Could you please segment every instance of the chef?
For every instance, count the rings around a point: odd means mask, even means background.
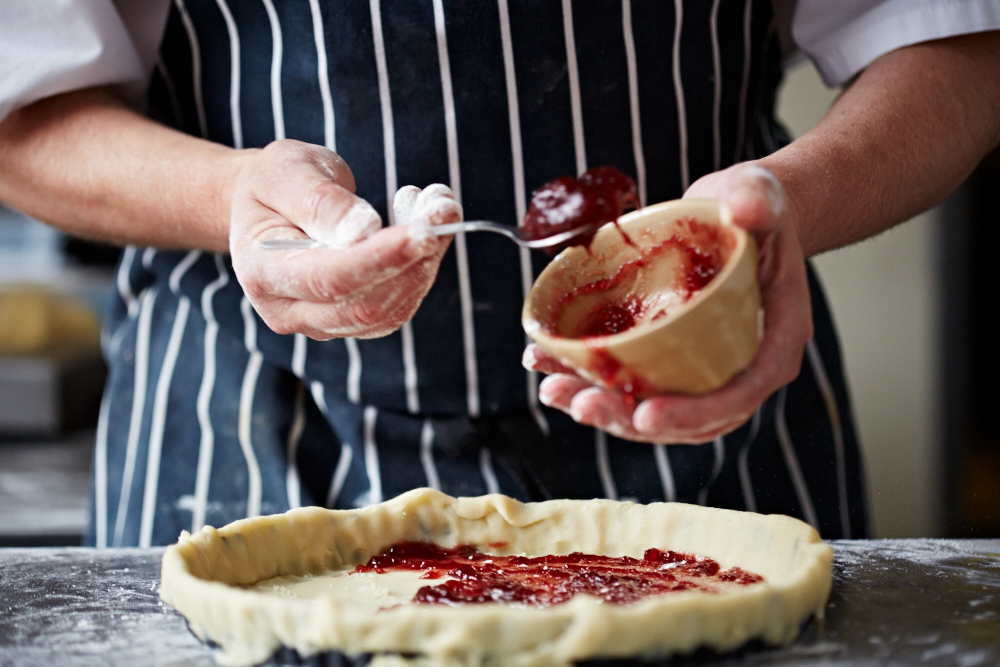
[[[48,0],[29,3],[1,0],[0,13],[0,200],[73,234],[124,244],[103,343],[110,370],[98,427],[87,543],[99,546],[146,546],[174,542],[179,532],[304,505],[357,508],[423,485],[461,496],[498,491],[527,501],[560,497],[682,501],[803,518],[828,538],[864,537],[868,530],[862,470],[834,329],[808,257],[877,233],[941,201],[1000,139],[1000,45],[999,0],[773,0],[695,0],[615,2],[232,0]],[[721,198],[759,241],[765,337],[753,365],[722,389],[701,397],[660,396],[632,405],[616,393],[594,387],[525,343],[518,316],[524,293],[547,260],[494,235],[432,237],[426,226],[467,218],[518,224],[532,190],[548,179],[611,164],[635,178],[643,204],[685,196]],[[791,143],[773,113],[783,65],[800,50],[811,57],[828,83],[847,87],[818,127]],[[264,251],[262,240],[309,236],[325,246],[305,251]]]

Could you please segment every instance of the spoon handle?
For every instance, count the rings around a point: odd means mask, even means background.
[[[490,221],[466,221],[428,227],[435,236],[449,235],[461,232],[478,231],[492,231],[512,236],[511,231],[506,227]],[[301,238],[297,239],[271,239],[260,242],[261,248],[268,250],[284,250],[311,249],[325,247],[320,242],[310,238]]]
[[[449,235],[464,232],[473,232],[486,231],[502,234],[521,246],[534,249],[544,249],[559,246],[579,236],[595,233],[599,225],[593,224],[575,228],[552,236],[535,239],[526,239],[521,236],[521,229],[511,227],[490,221],[480,220],[474,220],[428,227],[435,236]],[[307,238],[298,239],[271,239],[261,242],[261,248],[268,250],[288,250],[322,248],[323,244],[313,239]]]

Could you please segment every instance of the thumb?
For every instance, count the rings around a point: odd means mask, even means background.
[[[699,197],[708,197],[717,199],[730,210],[735,224],[751,232],[764,232],[774,229],[787,210],[788,203],[784,188],[772,172],[754,163],[742,163],[722,171],[707,175],[692,185],[685,194],[684,198]]]

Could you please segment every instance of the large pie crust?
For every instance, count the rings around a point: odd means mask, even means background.
[[[334,649],[348,654],[393,652],[422,655],[434,664],[537,666],[566,664],[579,659],[603,656],[656,656],[708,646],[721,651],[731,650],[756,637],[774,645],[790,642],[809,615],[821,617],[831,586],[832,551],[809,525],[795,519],[672,503],[641,504],[603,500],[559,500],[524,504],[501,495],[457,499],[429,489],[416,489],[384,503],[357,510],[295,509],[284,514],[237,521],[219,530],[207,527],[169,547],[163,556],[161,598],[184,615],[197,636],[220,644],[219,662],[236,665],[262,662],[283,644],[305,655]],[[650,547],[709,556],[725,568],[737,566],[764,576],[766,582],[717,594],[682,592],[646,598],[631,605],[611,605],[581,594],[564,604],[538,610],[491,603],[465,606],[404,605],[364,615],[332,600],[281,599],[245,587],[277,576],[318,574],[353,567],[400,540],[429,540],[441,545],[472,544],[492,553],[534,556],[575,552],[639,558]],[[506,542],[503,548],[491,549],[485,545]]]

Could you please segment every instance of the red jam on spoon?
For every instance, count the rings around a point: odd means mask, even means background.
[[[523,230],[526,239],[541,239],[581,227],[593,225],[595,233],[597,227],[608,222],[617,222],[618,217],[627,210],[640,207],[635,183],[630,177],[611,167],[603,166],[588,170],[578,178],[562,177],[548,182],[533,193],[528,211],[525,216]],[[590,245],[594,232],[576,237],[565,245]],[[631,242],[623,233],[627,242]]]
[[[607,603],[628,604],[647,596],[684,591],[720,592],[734,586],[747,586],[765,581],[762,576],[734,567],[723,571],[714,559],[679,552],[647,549],[641,559],[576,553],[535,557],[490,555],[468,545],[445,548],[426,542],[401,542],[390,547],[354,571],[382,573],[392,570],[426,571],[421,578],[430,580],[451,577],[449,581],[420,588],[413,599],[413,603],[454,605],[494,602],[521,604],[534,607],[548,607],[566,602],[577,594],[591,595]]]

